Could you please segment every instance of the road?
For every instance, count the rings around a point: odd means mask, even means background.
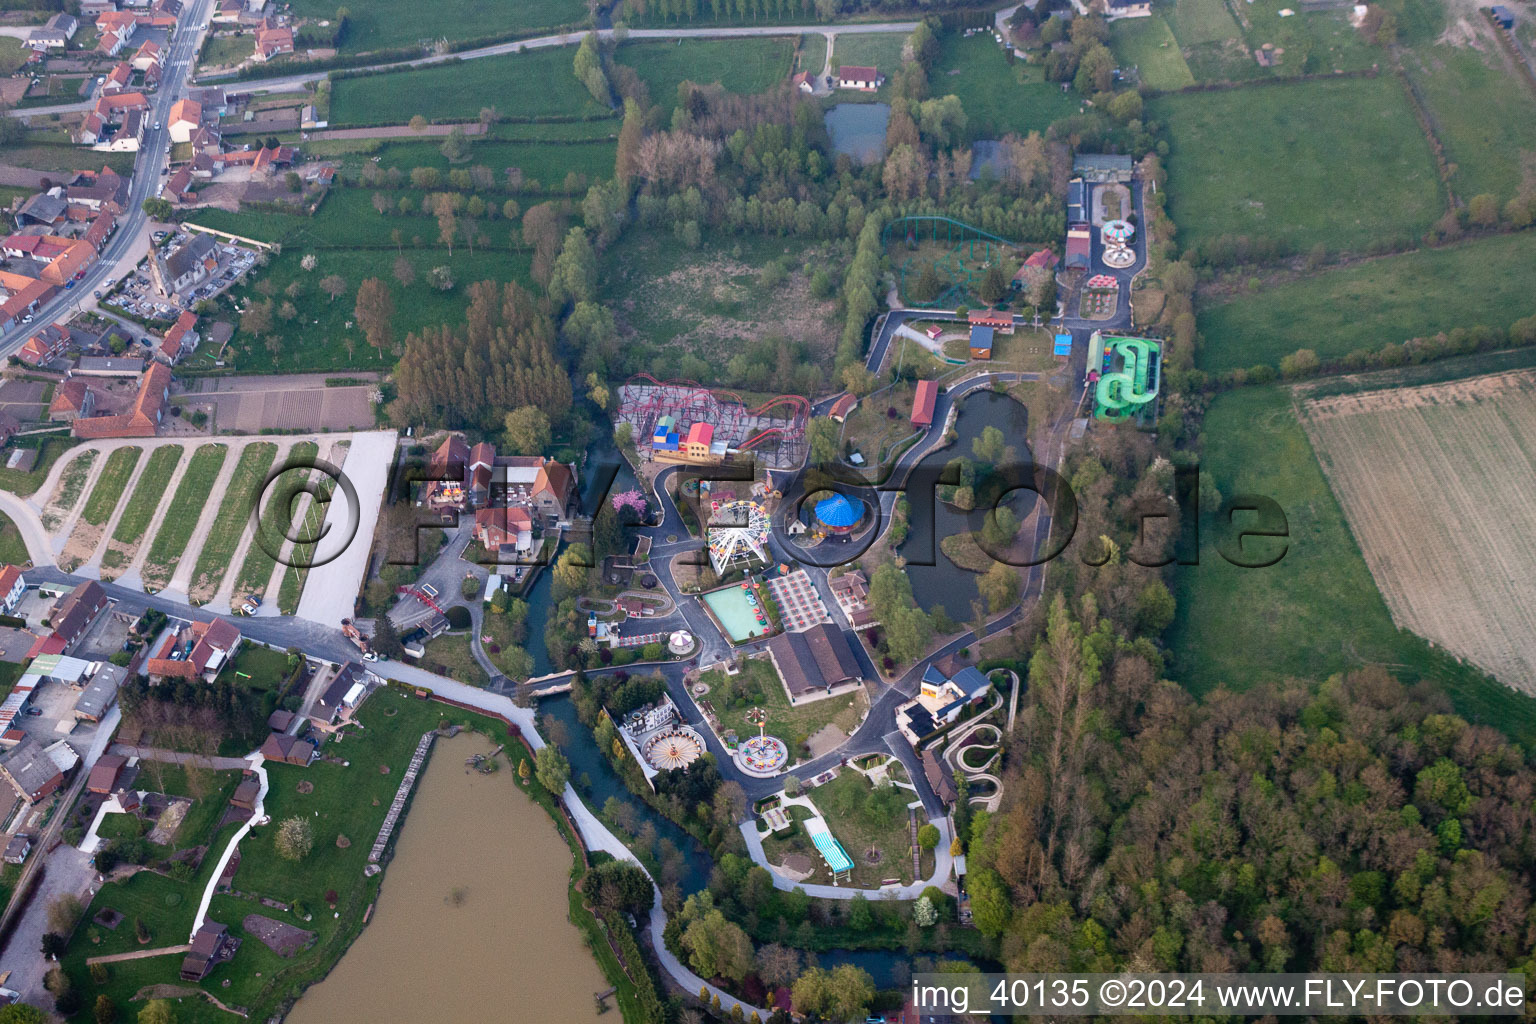
[[[214,0],[193,0],[184,10],[166,55],[160,88],[150,95],[150,125],[135,161],[127,208],[104,250],[73,289],[62,290],[37,311],[31,324],[18,327],[0,339],[0,362],[14,353],[38,330],[71,314],[93,297],[92,293],[127,275],[149,247],[150,221],[142,209],[142,201],[155,195],[162,167],[166,167],[171,144],[166,128],[171,106],[185,94],[203,35],[201,26],[207,21]],[[39,107],[16,114],[38,113]],[[82,155],[82,165],[89,165],[88,155]]]
[[[638,29],[626,29],[625,38],[632,40],[662,39],[775,37],[821,34],[830,40],[839,35],[896,33],[909,34],[916,28],[916,22],[882,22],[877,23],[842,25],[803,25]],[[458,60],[469,60],[517,53],[528,50],[579,44],[586,32],[575,32],[519,40],[447,54],[437,54],[409,60],[369,66],[369,70],[422,67]],[[326,78],[329,71],[316,71],[280,77],[224,80],[216,78],[200,80],[200,84],[219,85],[231,91],[261,90],[271,92],[295,91]],[[597,29],[600,38],[610,40],[615,36],[612,28]],[[63,109],[80,109],[71,105]]]

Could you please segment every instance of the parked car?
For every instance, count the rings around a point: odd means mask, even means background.
[[[74,288],[76,282],[74,280],[70,280],[63,285],[66,290]]]

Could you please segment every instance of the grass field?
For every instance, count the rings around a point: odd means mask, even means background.
[[[280,507],[284,483],[290,475],[297,480],[304,479],[297,469],[275,479],[261,513],[259,537],[253,539],[247,550],[245,559],[236,576],[234,592],[237,597],[252,593],[265,597],[267,587],[276,565],[276,560],[260,540],[263,535],[274,549],[280,548],[292,525],[292,508]],[[319,450],[318,443],[304,440],[292,446],[285,458],[285,463],[311,465]]]
[[[24,472],[0,466],[0,487],[22,497],[33,495],[46,479],[53,465],[59,457],[78,443],[66,433],[47,436],[38,446],[39,454],[32,469]]]
[[[336,249],[321,251],[315,276],[302,270],[303,245],[288,245],[261,274],[273,282],[279,303],[288,284],[300,279],[307,289],[294,303],[299,314],[292,322],[275,321],[276,352],[244,333],[236,335],[225,358],[239,366],[280,367],[285,371],[315,371],[376,366],[383,369],[394,362],[394,354],[371,348],[353,322],[357,287],[368,277],[378,277],[390,288],[397,310],[393,328],[397,342],[425,326],[461,322],[466,301],[466,285],[483,280],[529,282],[530,254],[477,248],[473,254],[458,244],[450,257],[444,248],[413,248],[408,234],[404,255],[416,271],[416,280],[406,289],[392,276],[396,253],[390,250]],[[333,302],[314,286],[316,275],[339,274],[348,284],[348,292]],[[430,269],[447,265],[457,285],[448,292],[435,291],[426,281]],[[235,292],[237,301],[262,299],[252,281]],[[511,229],[503,222],[496,222],[499,235]],[[489,234],[493,221],[482,225]]]
[[[0,512],[0,564],[24,565],[30,558],[19,530],[13,520]]]
[[[9,76],[13,74],[22,67],[31,52],[22,40],[8,36],[0,38],[0,75]]]
[[[1205,419],[1206,447],[1201,461],[1223,495],[1250,494],[1272,497],[1287,514],[1289,537],[1283,559],[1267,569],[1245,569],[1228,564],[1217,551],[1222,539],[1214,529],[1203,530],[1200,564],[1179,569],[1174,588],[1179,612],[1168,638],[1173,661],[1168,675],[1198,694],[1223,686],[1236,689],[1289,677],[1316,680],[1369,663],[1383,663],[1404,681],[1428,680],[1449,694],[1461,715],[1500,728],[1528,745],[1536,736],[1536,701],[1508,690],[1413,635],[1396,629],[1295,413],[1291,392],[1278,387],[1225,393],[1212,404]],[[1249,554],[1275,551],[1270,540],[1247,544]]]
[[[791,75],[791,61],[796,41],[795,37],[764,37],[757,38],[708,40],[700,39],[630,41],[621,46],[616,55],[617,62],[634,68],[647,87],[652,102],[669,111],[676,103],[678,85],[686,80],[702,85],[718,83],[729,92],[747,94],[764,92]]]
[[[385,147],[379,155],[379,165],[384,168],[397,167],[407,172],[418,166],[430,166],[446,171],[455,166],[469,167],[480,163],[492,168],[500,182],[505,180],[505,169],[515,167],[521,170],[525,181],[536,181],[547,187],[560,187],[568,174],[574,171],[593,180],[602,180],[612,176],[617,147],[616,140],[599,138],[578,143],[556,144],[535,141],[521,142],[495,140],[471,141],[469,158],[460,165],[451,165],[441,151],[441,142],[402,142]],[[611,132],[617,127],[616,122],[599,121],[595,122],[574,122],[574,126]],[[363,191],[364,201],[372,201],[370,191]],[[525,204],[537,201],[530,198]]]
[[[1077,112],[1081,99],[1062,93],[1058,85],[1044,81],[1042,68],[1017,61],[1010,65],[999,45],[988,35],[967,37],[952,31],[941,36],[942,49],[930,81],[930,93],[936,96],[954,94],[960,99],[968,120],[968,133],[971,138],[995,138],[1010,132],[1044,131],[1053,122]],[[845,62],[842,49],[845,42],[858,37],[840,37],[836,46],[835,64]]]
[[[1276,67],[1263,72],[1269,76],[1284,78],[1298,75],[1361,70],[1385,61],[1383,51],[1367,42],[1358,31],[1348,23],[1348,9],[1309,11],[1295,6],[1287,0],[1252,0],[1238,5],[1250,24],[1244,38],[1250,51],[1269,43],[1284,51]],[[1281,16],[1281,10],[1296,10],[1293,16]]]
[[[1168,15],[1168,22],[1180,45],[1186,47],[1215,43],[1223,43],[1240,38],[1240,30],[1223,0],[1177,0],[1172,11]]]
[[[89,449],[73,457],[61,472],[54,492],[40,517],[44,528],[50,531],[57,529],[77,505],[89,479],[91,469],[99,456],[99,450]]]
[[[251,33],[225,34],[211,36],[207,39],[199,53],[199,66],[205,69],[221,67],[237,63],[253,56],[255,47],[255,35]]]
[[[497,3],[484,0],[437,0],[430,9],[430,20],[422,20],[423,8],[409,0],[372,0],[366,5],[349,6],[349,25],[341,46],[343,52],[359,52],[386,48],[407,47],[442,39],[452,41],[481,38],[511,32],[585,23],[588,10],[580,0],[519,0],[515,3]],[[300,18],[327,19],[334,17],[336,5],[327,0],[294,0],[290,9]]]
[[[429,119],[476,118],[483,107],[496,106],[506,117],[571,116],[605,113],[575,76],[573,65],[575,47],[554,47],[507,55],[455,62],[409,71],[341,80],[334,83],[330,119],[332,124],[402,124],[419,114]]]
[[[175,572],[229,450],[224,444],[204,444],[194,453],[172,499],[172,503],[147,553],[142,575],[145,584],[156,589],[163,588]]]
[[[1164,121],[1174,142],[1169,162],[1170,211],[1186,248],[1229,235],[1272,238],[1303,252],[1320,243],[1333,251],[1360,251],[1379,239],[1414,239],[1439,217],[1441,196],[1433,159],[1399,83],[1389,75],[1371,79],[1317,80],[1286,86],[1192,93],[1156,98],[1149,103],[1149,116]]]
[[[183,448],[178,445],[166,445],[156,449],[151,455],[118,522],[101,562],[104,578],[116,578],[111,570],[125,568],[132,560],[183,453]]]
[[[1536,435],[1536,371],[1514,372],[1425,387],[1334,396],[1302,404],[1303,422],[1394,621],[1478,665],[1503,682],[1528,694],[1536,693],[1536,651],[1528,641],[1536,632],[1536,575],[1524,570],[1536,564],[1536,536],[1527,528],[1529,509],[1536,506],[1536,464],[1525,442]]]
[[[899,69],[906,37],[900,33],[860,33],[839,35],[833,45],[832,63],[834,76],[838,67],[844,65],[873,66],[888,79]],[[934,94],[941,94],[941,90],[933,89]]]
[[[80,517],[82,521],[94,526],[103,526],[111,516],[116,507],[142,453],[142,449],[134,445],[115,450],[107,459],[84,506]]]
[[[200,603],[209,599],[218,588],[224,576],[231,568],[231,559],[249,522],[253,505],[260,496],[260,487],[277,454],[276,443],[263,442],[246,445],[230,479],[215,519],[198,556],[189,592],[194,602]]]
[[[812,298],[803,264],[838,258],[835,249],[760,236],[744,236],[727,247],[707,244],[695,251],[666,235],[647,235],[631,232],[605,254],[600,279],[621,330],[633,341],[625,350],[627,373],[665,365],[670,375],[679,359],[688,354],[724,365],[745,344],[773,335],[806,342],[829,365],[836,334],[833,324],[834,302]],[[790,272],[784,283],[771,290],[760,285],[761,269],[773,259],[784,260]]]
[[[827,45],[827,38],[819,34],[809,34],[800,36],[796,71],[806,71],[814,75],[819,74],[826,63]]]
[[[1194,84],[1195,80],[1183,56],[1178,42],[1164,19],[1155,15],[1150,18],[1122,19],[1112,23],[1110,40],[1112,49],[1123,66],[1128,64],[1138,67],[1141,85],[1152,90],[1172,91]]]
[[[65,174],[81,167],[81,152],[79,147],[64,143],[31,142],[26,144],[6,148],[5,163],[53,174]],[[118,174],[128,176],[132,174],[134,153],[92,153],[88,166],[98,170],[104,165],[110,167]]]
[[[1536,258],[1536,235],[1521,233],[1495,236],[1445,248],[1424,250],[1367,261],[1327,273],[1286,283],[1200,311],[1200,326],[1206,341],[1197,356],[1200,367],[1215,371],[1266,363],[1272,365],[1298,348],[1309,347],[1325,358],[1341,357],[1360,347],[1371,349],[1461,326],[1482,324],[1504,328],[1517,319],[1536,313],[1536,297],[1530,288],[1529,269]]]
[[[1451,184],[1463,200],[1484,192],[1496,195],[1502,204],[1522,188],[1536,188],[1536,99],[1520,77],[1506,70],[1501,52],[1480,53],[1473,48],[1431,44],[1406,53],[1405,65],[1420,88],[1450,160],[1455,166]]]

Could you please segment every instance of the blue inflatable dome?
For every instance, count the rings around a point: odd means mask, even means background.
[[[842,494],[835,494],[818,502],[815,507],[816,518],[828,527],[839,528],[846,528],[854,526],[861,520],[863,512],[861,505],[851,502]]]

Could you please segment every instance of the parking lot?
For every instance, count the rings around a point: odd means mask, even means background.
[[[131,623],[126,616],[118,614],[114,606],[109,606],[88,628],[70,651],[72,656],[87,660],[107,660],[113,654],[121,650],[129,635]]]

